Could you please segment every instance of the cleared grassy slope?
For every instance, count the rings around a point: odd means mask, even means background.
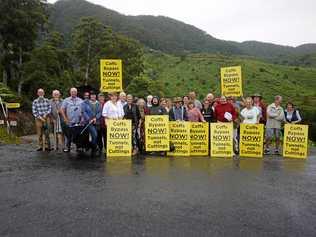
[[[279,94],[283,95],[287,99],[291,99],[301,102],[307,97],[313,99],[316,95],[316,68],[310,68],[292,67],[270,64],[247,57],[232,57],[220,55],[204,54],[192,54],[178,57],[158,52],[152,52],[145,55],[145,62],[146,74],[153,80],[161,80],[165,86],[164,92],[167,97],[185,95],[189,90],[196,90],[201,98],[208,92],[212,92],[218,95],[220,94],[220,67],[240,65],[242,66],[244,92],[245,96],[250,95],[256,92],[263,94],[267,101],[271,101],[274,95]]]

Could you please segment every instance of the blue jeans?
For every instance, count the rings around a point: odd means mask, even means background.
[[[89,125],[87,129],[91,137],[91,144],[95,147],[97,144],[97,130],[95,126],[91,124],[92,125]]]

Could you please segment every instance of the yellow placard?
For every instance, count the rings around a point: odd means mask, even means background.
[[[211,143],[211,156],[214,157],[232,157],[234,153],[233,152],[233,123],[211,123],[211,139],[210,137]]]
[[[132,127],[131,120],[107,120],[107,156],[112,157],[127,157],[131,156],[132,148]]]
[[[232,67],[225,67],[221,68],[221,89],[222,95],[227,96],[234,96],[238,97],[243,95],[242,86],[242,79],[241,66],[236,66]]]
[[[20,108],[20,103],[6,103],[6,107],[9,109],[15,109]]]
[[[118,59],[101,59],[100,62],[100,71],[101,85],[101,89],[99,89],[103,92],[113,92],[122,91],[122,60]]]
[[[190,125],[190,155],[193,156],[208,156],[209,152],[209,123],[205,122],[191,122]]]
[[[307,158],[308,148],[308,125],[285,124],[284,129],[283,153],[284,158],[285,157],[292,158],[300,158],[305,159]]]
[[[149,115],[145,117],[145,141],[146,151],[168,151],[170,150],[169,137],[169,117],[166,115]]]
[[[171,152],[166,153],[170,156],[190,156],[190,124],[189,122],[179,121],[171,121],[170,123],[169,121],[170,137],[170,141],[175,147],[175,151]]]
[[[263,151],[264,129],[264,125],[262,124],[240,124],[240,140],[239,144],[240,156],[258,158],[262,158],[263,156]]]

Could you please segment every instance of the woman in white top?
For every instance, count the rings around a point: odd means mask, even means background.
[[[102,115],[103,116],[105,120],[105,124],[107,124],[107,119],[121,119],[124,117],[124,113],[123,108],[121,103],[118,103],[118,97],[117,93],[109,93],[110,100],[105,103],[103,108]]]
[[[241,116],[243,120],[242,124],[243,123],[248,124],[258,124],[259,122],[260,116],[260,112],[257,107],[253,106],[253,101],[251,97],[247,97],[245,101],[245,106],[246,106],[241,112]]]

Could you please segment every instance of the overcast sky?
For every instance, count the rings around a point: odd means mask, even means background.
[[[89,1],[119,12],[128,15],[164,15],[193,25],[205,31],[211,35],[219,39],[239,41],[254,40],[279,44],[295,46],[305,43],[316,43],[316,0],[244,0],[240,1],[232,0],[195,0],[191,1],[187,0],[89,0]],[[51,0],[47,1],[52,3],[57,1]]]

